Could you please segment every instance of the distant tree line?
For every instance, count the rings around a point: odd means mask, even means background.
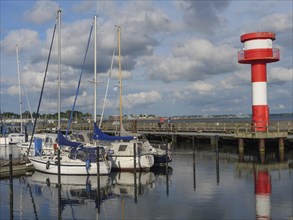
[[[52,113],[46,114],[38,114],[35,112],[33,112],[32,115],[33,119],[37,117],[41,119],[53,120],[58,118],[58,113],[50,114]],[[73,120],[80,120],[86,118],[90,118],[92,115],[89,113],[83,113],[79,111],[73,111]],[[4,119],[18,119],[20,118],[20,114],[18,114],[11,112],[3,112],[1,116],[3,120]],[[65,118],[69,119],[72,111],[70,110],[65,111],[67,112],[60,112],[60,114],[61,118]],[[26,111],[22,113],[22,118],[25,119],[30,119],[31,117],[31,115],[29,111]]]
[[[90,113],[83,113],[79,111],[73,111],[73,120],[79,121],[85,119],[89,119],[93,117],[94,116]],[[32,115],[33,118],[36,118],[38,116],[39,119],[52,120],[57,120],[58,118],[58,113],[50,114],[38,114],[35,112],[33,112]],[[2,119],[19,119],[20,117],[20,115],[12,112],[5,112],[3,113],[2,114]],[[147,114],[149,115],[143,114],[135,115],[133,114],[128,115],[130,116],[125,115],[122,117],[127,118],[127,117],[134,118],[152,118],[157,117],[153,114]],[[69,119],[72,111],[70,110],[65,111],[67,112],[60,112],[60,114],[61,118],[65,119]],[[30,119],[31,117],[31,115],[29,111],[26,111],[22,113],[22,118],[25,119]],[[100,115],[97,115],[97,117],[100,117]]]

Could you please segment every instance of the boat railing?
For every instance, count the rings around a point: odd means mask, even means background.
[[[161,141],[157,141],[153,140],[148,142],[150,143],[150,145],[155,148],[157,149],[166,150],[170,150],[169,143]]]

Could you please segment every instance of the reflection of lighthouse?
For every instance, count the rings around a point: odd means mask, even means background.
[[[270,32],[256,32],[245,34],[241,36],[241,41],[244,45],[243,51],[238,52],[238,62],[244,64],[251,64],[251,71],[252,93],[252,128],[253,130],[262,132],[267,130],[267,128],[269,121],[269,110],[267,102],[267,84],[266,63],[275,62],[279,60],[279,49],[272,48],[272,41],[275,40],[275,34]]]
[[[255,188],[256,208],[256,219],[259,220],[270,219],[270,205],[271,185],[271,181],[270,176],[268,171],[256,171],[254,172],[255,184]]]

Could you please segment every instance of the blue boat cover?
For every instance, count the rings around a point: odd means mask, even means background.
[[[96,124],[95,122],[94,127],[94,133],[93,138],[94,140],[109,141],[113,141],[117,140],[122,141],[129,141],[133,139],[135,137],[131,136],[111,136],[107,134],[102,131],[101,130]]]
[[[65,138],[60,130],[58,132],[58,144],[61,145],[73,147],[76,147],[83,146],[83,144],[78,142],[74,142],[69,140]]]

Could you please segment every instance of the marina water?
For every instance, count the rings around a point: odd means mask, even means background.
[[[0,179],[0,219],[114,219],[178,219],[182,220],[197,219],[293,219],[292,201],[293,179],[292,169],[285,165],[292,160],[292,149],[286,149],[285,162],[278,162],[277,149],[267,149],[265,164],[259,164],[257,147],[250,147],[242,162],[239,161],[237,146],[219,146],[219,152],[207,144],[181,143],[174,147],[173,160],[168,167],[160,167],[147,172],[113,172],[108,176],[101,176],[99,183],[96,176],[61,176],[62,188],[56,187],[57,176],[36,172],[29,175],[14,177],[12,185],[9,179]],[[0,152],[3,159],[9,151],[17,156],[17,150],[10,146],[7,150],[3,145]],[[96,190],[99,185],[100,190]]]

